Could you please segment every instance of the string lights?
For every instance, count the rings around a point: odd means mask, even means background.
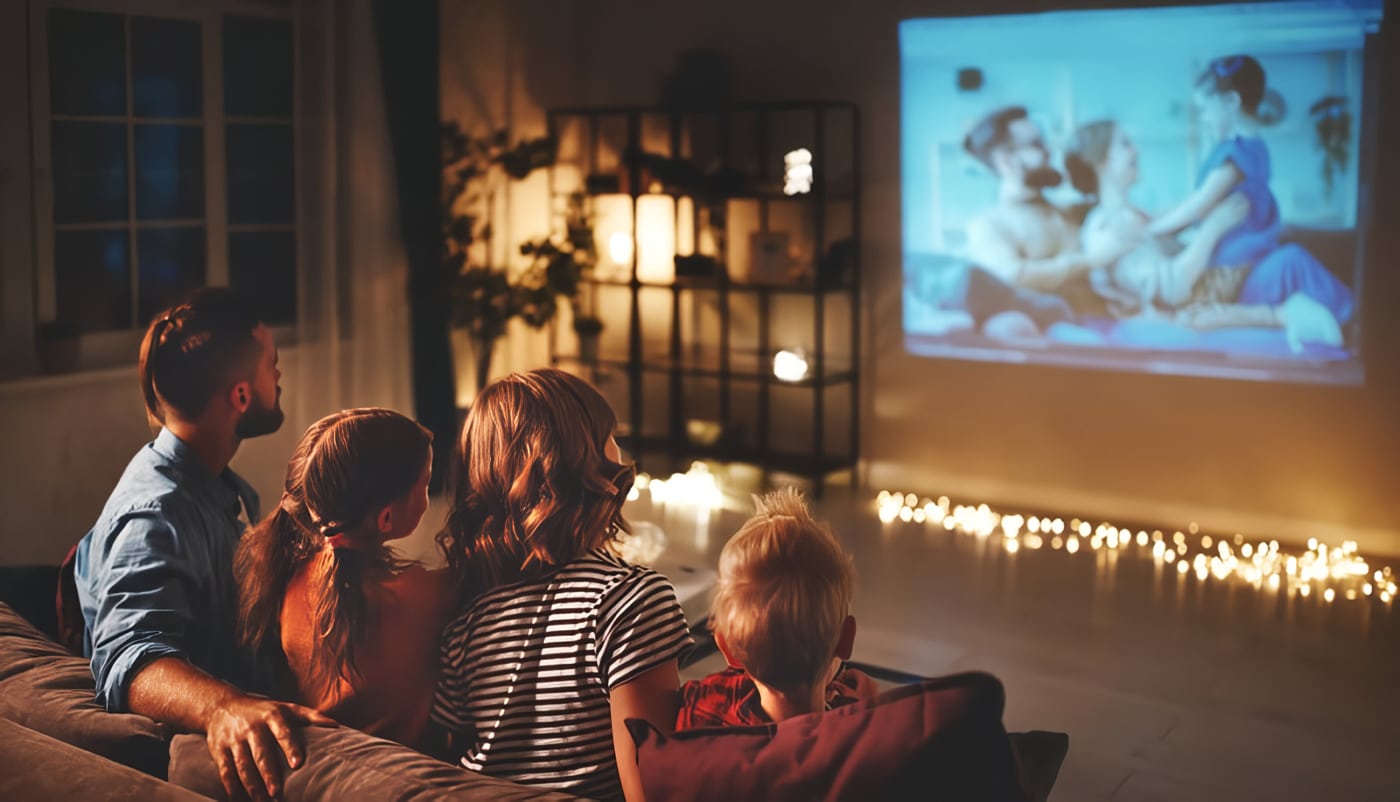
[[[1199,581],[1242,581],[1257,589],[1282,590],[1308,598],[1314,591],[1326,603],[1374,598],[1389,609],[1397,595],[1397,578],[1389,566],[1373,567],[1359,552],[1354,540],[1331,547],[1311,537],[1304,552],[1284,551],[1277,540],[1249,542],[1239,533],[1230,538],[1202,534],[1197,523],[1168,535],[1160,530],[1133,530],[1076,518],[1007,514],[992,510],[988,505],[953,505],[946,496],[936,499],[882,490],[876,499],[879,518],[885,525],[899,521],[980,538],[998,537],[1007,553],[1048,548],[1076,555],[1087,544],[1087,553],[1135,548],[1148,551],[1155,562],[1182,575],[1194,574]]]

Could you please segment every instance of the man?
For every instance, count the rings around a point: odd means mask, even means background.
[[[975,263],[1013,286],[1045,292],[1058,292],[1067,282],[1085,276],[1092,269],[1080,250],[1078,225],[1066,213],[1046,200],[1044,190],[1058,186],[1063,177],[1050,163],[1050,155],[1038,126],[1030,120],[1024,106],[1001,108],[978,122],[964,139],[964,149],[994,172],[1000,183],[998,204],[975,217],[968,225],[969,255]]]
[[[205,289],[153,320],[141,346],[140,373],[148,413],[163,426],[156,439],[138,452],[115,487],[96,524],[77,546],[74,570],[98,698],[109,710],[136,712],[184,730],[203,731],[225,787],[234,798],[244,790],[254,799],[276,797],[281,791],[280,750],[294,769],[302,760],[301,747],[291,728],[297,723],[334,723],[314,710],[250,695],[239,687],[257,687],[257,669],[236,649],[237,594],[232,572],[233,555],[247,522],[260,518],[256,492],[228,466],[243,439],[276,432],[282,422],[277,351],[270,330],[247,312],[227,289]]]

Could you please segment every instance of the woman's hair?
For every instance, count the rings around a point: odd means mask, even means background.
[[[1077,128],[1064,156],[1064,161],[1071,183],[1076,190],[1087,196],[1097,196],[1099,191],[1098,169],[1105,163],[1118,125],[1113,120],[1100,120],[1086,124]]]
[[[856,575],[852,559],[841,547],[828,525],[814,520],[802,496],[789,487],[755,499],[756,512],[725,545],[720,555],[718,578],[710,615],[711,629],[722,637],[729,652],[754,678],[781,691],[794,691],[811,686],[831,664],[851,605]]]
[[[240,591],[239,636],[242,644],[285,668],[281,645],[280,615],[288,584],[307,563],[322,551],[329,538],[339,535],[351,539],[385,507],[403,498],[424,474],[433,435],[412,419],[387,409],[365,408],[342,411],[323,418],[307,429],[289,461],[284,491],[277,509],[243,536],[235,558],[235,574]],[[331,690],[339,678],[357,678],[356,642],[366,632],[368,612],[362,581],[365,576],[399,571],[404,566],[377,540],[361,549],[336,547],[326,582],[320,587],[313,615],[314,630],[320,640],[311,665],[313,683]]]
[[[1232,91],[1238,94],[1241,110],[1251,116],[1255,116],[1266,94],[1266,74],[1260,63],[1253,57],[1246,55],[1232,55],[1213,60],[1198,78],[1196,86],[1217,94]]]
[[[186,300],[156,315],[149,325],[140,348],[139,368],[142,390],[148,414],[160,423],[165,421],[166,408],[172,409],[183,419],[192,420],[201,414],[212,397],[245,373],[249,379],[255,371],[261,348],[254,334],[260,321],[231,290],[224,288],[203,288],[193,292]]]
[[[620,511],[635,478],[631,466],[612,461],[603,453],[617,423],[615,414],[597,390],[577,376],[546,368],[506,376],[482,390],[461,429],[453,507],[438,543],[460,588],[472,598],[504,584],[535,578],[614,541],[619,531],[631,531]]]

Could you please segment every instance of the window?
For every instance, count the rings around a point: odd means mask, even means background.
[[[67,321],[88,335],[87,340],[127,350],[154,314],[198,285],[227,285],[248,292],[269,324],[295,322],[297,283],[297,217],[294,28],[291,16],[236,13],[209,3],[123,2],[120,13],[107,4],[76,1],[36,4],[31,17],[36,219],[36,320]]]

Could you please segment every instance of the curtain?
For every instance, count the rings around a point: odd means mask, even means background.
[[[418,420],[433,431],[436,443],[433,475],[435,491],[447,480],[457,425],[456,391],[449,327],[449,284],[441,263],[441,175],[439,97],[439,12],[437,0],[372,0],[373,23],[397,189],[398,223],[407,256],[411,329],[412,381]]]

